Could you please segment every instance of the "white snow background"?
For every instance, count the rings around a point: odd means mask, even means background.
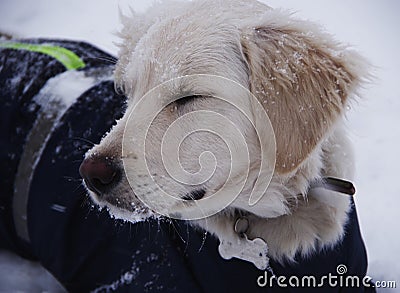
[[[266,3],[275,8],[282,7],[296,12],[297,17],[314,21],[322,25],[339,40],[352,45],[368,59],[375,67],[374,72],[377,80],[363,91],[363,99],[354,104],[348,116],[348,125],[355,148],[357,172],[355,183],[357,190],[355,198],[358,209],[361,227],[369,256],[369,275],[376,280],[394,280],[400,283],[400,237],[398,227],[400,208],[400,184],[395,182],[400,179],[399,165],[400,123],[400,16],[400,0],[334,0],[326,1],[304,0],[265,0]],[[119,40],[112,34],[120,28],[118,17],[118,6],[128,14],[129,6],[140,12],[150,5],[150,1],[140,0],[0,0],[0,31],[7,32],[22,37],[46,37],[65,38],[88,41],[111,53],[116,54],[117,50],[113,43]],[[60,290],[48,274],[36,265],[17,258],[4,251],[0,251],[0,292],[26,291],[33,292],[47,291],[54,292]]]

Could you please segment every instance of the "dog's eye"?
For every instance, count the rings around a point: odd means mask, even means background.
[[[184,96],[176,100],[175,103],[179,105],[183,105],[189,102],[194,100],[195,99],[203,97],[200,95],[190,95],[188,96]]]
[[[191,192],[185,195],[182,199],[187,201],[192,200],[198,200],[202,199],[205,195],[206,194],[206,190],[202,189],[198,189],[198,190],[191,191]]]

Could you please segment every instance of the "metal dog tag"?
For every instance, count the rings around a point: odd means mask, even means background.
[[[268,269],[269,267],[268,247],[266,242],[260,238],[256,238],[252,240],[248,239],[246,234],[243,233],[235,239],[231,239],[234,241],[226,240],[221,240],[218,250],[222,258],[227,259],[236,258],[251,262],[259,269],[262,270]]]

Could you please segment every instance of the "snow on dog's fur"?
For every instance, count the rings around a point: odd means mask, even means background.
[[[250,238],[261,237],[269,244],[269,256],[279,261],[293,259],[296,253],[306,255],[318,249],[334,245],[343,235],[349,207],[349,198],[334,192],[325,191],[319,195],[308,194],[310,183],[324,176],[333,176],[351,180],[353,175],[352,151],[344,130],[342,119],[351,96],[355,95],[366,75],[365,62],[359,55],[339,44],[313,24],[295,19],[290,13],[274,9],[255,1],[214,1],[206,1],[158,3],[142,15],[123,16],[124,28],[120,34],[122,42],[115,75],[117,84],[128,96],[128,112],[151,89],[170,79],[192,74],[211,74],[228,78],[247,88],[262,104],[270,119],[276,136],[276,167],[270,185],[261,200],[254,206],[248,205],[248,196],[258,173],[250,172],[245,188],[231,205],[216,215],[192,222],[222,239],[236,237],[233,227],[238,211],[247,212],[251,224],[247,233]],[[259,141],[254,130],[239,112],[227,103],[212,97],[195,97],[179,103],[173,103],[160,112],[148,134],[152,141],[146,151],[151,166],[162,173],[158,140],[173,121],[188,112],[201,109],[219,112],[233,121],[246,138],[250,154],[250,171],[259,169]],[[205,197],[209,196],[225,182],[229,166],[229,155],[223,143],[210,134],[202,133],[181,144],[179,151],[182,165],[191,173],[199,170],[198,155],[205,150],[210,150],[220,162],[212,178],[200,186],[179,186],[166,181],[158,183],[180,198],[202,190]],[[126,177],[122,176],[118,183],[104,195],[90,194],[98,204],[108,206],[114,215],[129,220],[132,213],[139,213],[144,219],[152,214],[134,194]],[[122,169],[122,141],[127,118],[126,114],[100,143],[88,153],[87,157],[110,159]],[[143,176],[134,189],[152,194],[158,191],[146,189],[149,177]],[[179,214],[179,206],[170,206],[171,213]],[[125,169],[135,171],[134,159]],[[174,87],[176,97],[185,95]],[[243,103],[251,108],[251,101]],[[197,125],[201,126],[201,121],[192,121]]]

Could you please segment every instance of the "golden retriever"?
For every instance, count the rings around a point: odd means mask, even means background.
[[[188,220],[219,238],[221,255],[226,258],[237,257],[251,261],[261,268],[267,268],[269,257],[278,261],[293,260],[296,254],[307,255],[318,249],[334,246],[343,237],[350,201],[349,196],[324,187],[324,178],[333,177],[353,180],[353,155],[342,121],[349,103],[368,76],[366,61],[355,52],[340,44],[314,24],[297,19],[288,12],[271,8],[254,0],[230,1],[201,0],[190,2],[160,2],[144,13],[123,17],[119,58],[115,73],[116,84],[128,97],[126,114],[98,145],[88,152],[80,171],[94,201],[109,208],[111,214],[132,222],[162,216]]]

